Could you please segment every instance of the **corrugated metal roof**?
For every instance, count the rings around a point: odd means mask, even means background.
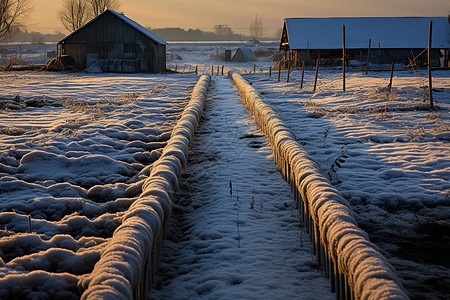
[[[58,44],[62,43],[63,42],[69,38],[74,34],[79,31],[88,26],[98,18],[104,14],[106,13],[110,13],[114,15],[122,20],[140,32],[154,41],[160,44],[167,45],[167,42],[166,42],[146,28],[134,21],[124,15],[119,13],[112,10],[107,10],[76,30],[58,42]]]
[[[345,24],[346,34],[346,48],[351,49],[358,49],[367,48],[369,39],[371,39],[373,48],[383,48],[387,49],[404,48],[408,49],[417,48],[426,48],[428,45],[429,21],[433,21],[433,25],[432,48],[450,48],[450,26],[447,17],[357,17],[353,18],[350,17],[346,18],[286,18],[285,22],[287,30],[290,49],[342,49],[342,28]]]

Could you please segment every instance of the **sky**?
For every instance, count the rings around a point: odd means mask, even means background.
[[[215,25],[229,25],[235,33],[249,34],[249,25],[256,15],[263,21],[264,36],[272,36],[281,29],[285,17],[335,17],[358,16],[446,16],[450,11],[450,6],[448,0],[318,0],[311,1],[299,0],[192,0],[168,0],[160,1],[138,0],[121,0],[121,6],[120,11],[143,26],[155,28],[176,27],[206,30],[212,32]],[[33,7],[33,11],[27,20],[28,30],[46,33],[67,32],[58,20],[57,13],[61,6],[61,1],[49,0],[31,0]]]

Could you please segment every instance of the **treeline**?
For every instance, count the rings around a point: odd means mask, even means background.
[[[199,29],[190,29],[186,30],[181,28],[155,28],[157,29],[148,28],[152,32],[166,41],[249,41],[253,37],[235,33],[230,30],[217,30],[223,28],[219,28],[214,32],[203,31]],[[6,42],[29,42],[34,43],[57,42],[64,38],[66,35],[62,33],[48,34],[37,32],[20,31],[20,30],[3,40]],[[270,38],[262,38],[262,40],[274,40]]]
[[[225,34],[221,33],[203,31],[199,29],[194,30],[190,29],[186,30],[181,28],[162,28],[156,29],[148,28],[152,32],[163,39],[167,41],[246,41],[251,39],[251,37],[240,34],[234,33],[232,31]]]
[[[19,30],[4,40],[4,42],[27,42],[36,43],[53,42],[57,42],[64,38],[65,34],[61,33],[51,34],[46,34],[38,32],[34,32],[22,31]]]

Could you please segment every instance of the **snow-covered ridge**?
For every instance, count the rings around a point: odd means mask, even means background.
[[[234,81],[240,92],[243,101],[264,133],[268,136],[273,149],[275,162],[286,179],[290,182],[313,243],[316,256],[331,281],[332,289],[341,295],[341,299],[355,297],[352,299],[379,299],[384,298],[409,299],[397,276],[394,269],[380,253],[375,245],[370,242],[366,233],[359,228],[348,203],[322,173],[319,166],[302,148],[297,141],[295,136],[278,116],[276,112],[261,99],[255,89],[237,73],[230,72],[230,76]]]
[[[142,186],[142,193],[125,214],[122,223],[116,230],[91,274],[81,280],[78,284],[85,290],[81,299],[120,299],[145,298],[156,270],[160,246],[164,235],[167,222],[171,212],[171,203],[173,195],[177,188],[180,175],[186,163],[189,145],[202,112],[210,79],[210,75],[203,75],[195,86],[189,103],[184,110],[172,133],[171,137],[159,160],[155,162],[149,177]]]

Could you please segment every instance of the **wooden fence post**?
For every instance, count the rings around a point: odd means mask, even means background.
[[[367,58],[366,70],[366,74],[368,74],[369,66],[370,51],[371,47],[371,39],[369,39],[369,44]]]
[[[273,79],[271,78],[272,76],[272,68],[273,67],[269,66],[269,80]]]
[[[394,61],[392,61],[391,67],[390,82],[388,86],[388,91],[390,91],[392,86],[393,75],[394,67]]]
[[[302,64],[302,73],[301,80],[300,89],[304,88],[303,87],[304,77],[305,66],[305,62],[303,59]]]
[[[287,79],[287,83],[289,83],[290,79],[291,63],[291,57],[289,57],[288,64],[288,70]]]
[[[281,67],[282,61],[279,61],[279,65],[278,76],[278,82],[280,82],[281,74]]]
[[[214,73],[214,65],[212,65],[211,68],[211,74],[213,77]]]
[[[256,64],[254,64],[253,73],[254,75],[256,72]]]
[[[316,66],[315,78],[314,87],[314,93],[316,90],[318,75],[319,63],[319,59],[317,59]]]
[[[432,21],[430,21],[429,24],[429,30],[428,49],[428,69],[429,89],[429,95],[430,105],[430,109],[432,109],[434,108],[433,101],[432,84],[431,65],[431,59],[432,39]]]
[[[347,90],[346,89],[346,67],[345,50],[345,25],[343,25],[343,52],[342,56],[343,66],[343,91]]]
[[[197,76],[198,74],[198,65],[196,65],[195,72]]]

